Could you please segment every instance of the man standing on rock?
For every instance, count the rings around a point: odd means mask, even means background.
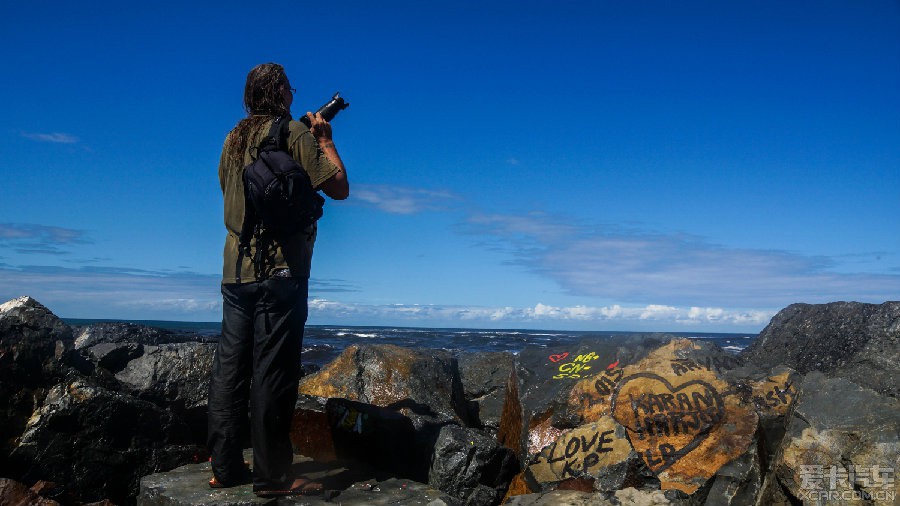
[[[224,202],[224,219],[227,232],[224,249],[222,333],[213,363],[208,402],[208,440],[214,476],[209,485],[214,488],[235,486],[252,482],[256,495],[267,496],[321,493],[322,485],[292,474],[293,452],[289,434],[301,371],[300,362],[302,339],[308,312],[307,299],[311,260],[316,233],[316,223],[292,236],[251,243],[251,247],[263,249],[258,261],[238,251],[245,210],[243,172],[275,120],[289,115],[294,93],[283,67],[272,62],[254,67],[247,76],[244,94],[244,106],[247,112],[225,139],[218,171]],[[306,171],[314,188],[337,200],[346,199],[350,192],[345,169],[332,140],[332,126],[318,114],[306,113],[310,127],[299,121],[290,121],[286,150]],[[241,436],[246,428],[248,408],[250,412],[250,431],[253,449],[253,478],[242,456]]]

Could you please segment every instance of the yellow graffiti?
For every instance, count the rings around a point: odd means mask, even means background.
[[[558,368],[559,374],[554,375],[552,379],[577,378],[588,377],[592,373],[586,373],[592,369],[590,362],[600,358],[594,351],[589,353],[579,355],[569,362],[561,364]]]

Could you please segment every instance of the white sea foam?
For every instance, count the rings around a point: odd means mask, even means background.
[[[378,333],[368,333],[345,331],[335,332],[335,336],[342,337],[349,336],[363,338],[373,338],[378,337]]]

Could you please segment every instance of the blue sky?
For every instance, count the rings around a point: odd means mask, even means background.
[[[283,63],[295,88],[294,116],[313,110],[339,89],[352,105],[333,121],[335,139],[351,179],[351,199],[327,204],[312,265],[310,324],[629,330],[758,332],[776,311],[793,302],[898,300],[900,287],[900,3],[872,1],[403,2],[285,3],[276,11],[237,2],[3,2],[0,12],[1,93],[6,97],[0,130],[0,300],[29,294],[63,317],[217,321],[222,316],[219,289],[224,228],[216,170],[223,137],[242,116],[241,97],[246,72],[260,62]]]

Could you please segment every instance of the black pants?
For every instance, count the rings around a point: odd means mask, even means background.
[[[250,411],[250,432],[253,450],[254,488],[284,487],[292,481],[291,468],[293,452],[289,435],[301,370],[300,359],[304,327],[307,317],[308,279],[274,277],[264,281],[245,284],[222,285],[223,315],[222,333],[213,362],[208,401],[208,441],[214,475],[222,484],[231,485],[246,481],[246,469],[243,463],[241,435],[246,429],[248,406]]]

